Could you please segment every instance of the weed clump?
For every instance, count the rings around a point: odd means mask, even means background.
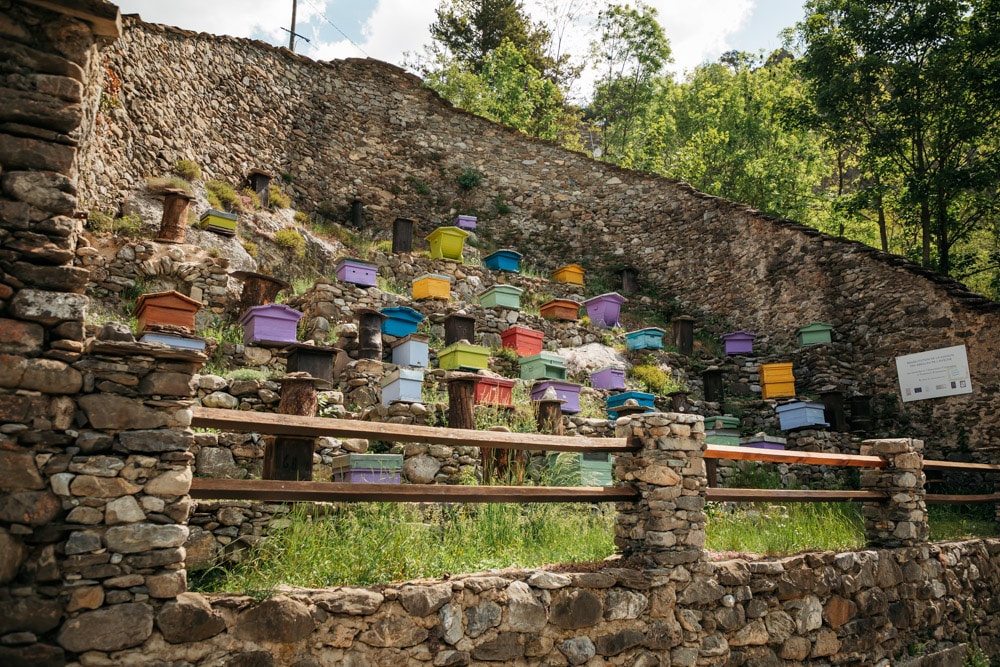
[[[274,238],[275,243],[280,247],[294,251],[297,256],[303,256],[305,252],[306,244],[305,238],[297,230],[290,228],[285,228],[275,233]]]
[[[200,166],[191,160],[181,159],[176,162],[173,167],[173,173],[186,181],[190,182],[201,178],[202,174]]]

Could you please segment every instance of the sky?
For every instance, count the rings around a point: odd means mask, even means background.
[[[296,32],[309,40],[296,39],[296,52],[320,60],[367,56],[403,66],[406,52],[417,53],[430,42],[429,29],[440,0],[297,0]],[[674,60],[671,68],[677,79],[701,63],[715,61],[721,53],[733,49],[756,52],[762,49],[769,52],[781,46],[780,31],[801,19],[803,0],[647,0],[647,4],[657,7],[660,22],[671,44]],[[255,38],[277,45],[287,46],[291,16],[292,0],[116,0],[123,14],[138,13],[144,20],[203,32]],[[585,54],[590,37],[585,29],[574,30],[569,52]],[[543,19],[542,0],[524,0],[524,6],[534,19]],[[586,88],[593,77],[584,75],[580,88]],[[595,0],[594,5],[599,8],[606,3]],[[586,89],[577,93],[586,98]],[[564,5],[568,0],[554,0]]]

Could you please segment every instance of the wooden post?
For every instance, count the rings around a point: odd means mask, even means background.
[[[280,279],[262,274],[246,271],[234,271],[230,275],[243,283],[243,287],[237,309],[238,313],[243,314],[253,307],[274,303],[279,292],[290,287],[289,283]]]
[[[688,316],[680,316],[673,319],[673,329],[674,345],[680,353],[689,356],[693,353],[693,333],[695,318]]]
[[[409,218],[397,217],[393,224],[393,230],[392,253],[396,254],[401,253],[408,253],[412,252],[412,240],[415,221]]]
[[[566,401],[558,399],[543,399],[536,402],[537,410],[537,432],[560,436],[564,435],[562,405]]]
[[[636,270],[632,268],[624,268],[620,271],[621,283],[621,289],[623,294],[634,294],[638,288],[638,275]]]
[[[313,456],[315,439],[283,436],[275,436],[266,440],[263,463],[262,478],[267,480],[304,481],[312,481]],[[281,396],[278,409],[280,414],[314,417],[318,409],[317,384],[329,384],[322,380],[312,377],[305,373],[293,373],[281,378]]]
[[[254,169],[249,172],[248,177],[252,188],[259,198],[262,208],[269,208],[269,189],[272,176],[269,172],[259,169]]]
[[[165,193],[161,223],[156,241],[168,243],[183,243],[188,222],[189,205],[192,197],[182,190],[176,189],[169,189]]]
[[[444,324],[445,328],[445,345],[451,345],[460,341],[464,340],[471,344],[475,345],[475,326],[476,322],[474,317],[460,313],[454,313],[446,317]]]
[[[674,412],[682,413],[686,412],[689,407],[688,396],[688,391],[677,391],[669,394],[671,401],[671,407]]]
[[[381,327],[383,321],[388,317],[381,312],[369,309],[360,309],[358,313],[359,321],[359,359],[365,359],[381,361],[383,352]]]
[[[481,377],[476,374],[465,372],[448,372],[443,380],[447,384],[449,399],[449,409],[448,428],[454,428],[475,430],[474,413],[475,387]]]
[[[711,366],[702,372],[702,377],[704,389],[704,401],[711,402],[722,403],[724,399],[724,389],[722,371],[719,367]]]

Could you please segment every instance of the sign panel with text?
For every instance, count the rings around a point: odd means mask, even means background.
[[[972,389],[965,345],[961,345],[902,356],[896,358],[896,363],[903,402],[908,402],[971,393]]]

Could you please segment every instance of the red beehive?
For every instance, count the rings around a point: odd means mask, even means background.
[[[528,357],[536,355],[542,352],[544,333],[524,327],[514,326],[509,328],[500,334],[503,347],[507,348],[514,349],[519,356],[524,357]]]

